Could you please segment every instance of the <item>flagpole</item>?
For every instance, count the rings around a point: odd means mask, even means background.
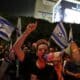
[[[18,38],[21,34],[22,33],[21,30],[21,26],[22,28],[21,23],[21,17],[18,17],[17,28],[17,30],[18,28],[16,37],[18,40]],[[20,60],[16,59],[16,78],[19,78],[19,61]]]

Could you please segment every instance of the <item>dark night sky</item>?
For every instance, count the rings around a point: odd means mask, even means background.
[[[15,16],[13,15],[20,16],[33,16],[34,12],[35,4],[36,0],[0,0],[0,4],[1,2],[0,7],[0,14],[7,14],[11,16]],[[73,32],[76,32],[74,34],[78,34],[79,37],[80,35],[80,25],[75,25],[77,26],[73,25],[72,24],[73,28]],[[74,35],[76,36],[78,35]]]
[[[0,0],[0,4],[1,2],[0,7],[0,13],[2,14],[6,14],[14,16],[13,15],[27,16],[33,16],[33,14],[35,6],[35,1],[37,0]]]

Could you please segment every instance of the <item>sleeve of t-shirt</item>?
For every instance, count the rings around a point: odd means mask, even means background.
[[[71,62],[67,62],[64,68],[66,70],[73,72],[74,70],[73,71],[74,67],[73,64]]]

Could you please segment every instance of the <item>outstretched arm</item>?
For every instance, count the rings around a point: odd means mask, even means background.
[[[66,70],[66,74],[67,74],[76,78],[76,79],[79,78],[80,78],[80,73],[74,73],[68,70]]]
[[[37,26],[37,22],[35,23],[31,23],[27,25],[29,26],[27,26],[25,31],[24,32],[20,37],[15,43],[13,46],[13,48],[15,52],[15,53],[20,61],[23,61],[25,56],[25,55],[22,49],[21,48],[25,40],[28,36],[29,34],[35,30]]]

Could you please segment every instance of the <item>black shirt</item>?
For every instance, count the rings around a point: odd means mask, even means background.
[[[55,69],[54,71],[54,67],[46,64],[46,67],[44,69],[40,69],[36,66],[36,62],[37,58],[36,54],[31,53],[27,53],[26,57],[25,58],[24,62],[21,63],[22,67],[22,71],[21,71],[25,76],[26,80],[29,80],[30,79],[30,75],[31,73],[36,74],[39,78],[41,80],[57,80],[57,75]]]
[[[67,70],[73,73],[80,73],[80,65],[78,65],[74,62],[72,61],[68,61],[70,62],[67,62],[65,66],[65,70]],[[66,74],[65,73],[66,80],[80,80],[80,78],[76,78],[73,76]]]

